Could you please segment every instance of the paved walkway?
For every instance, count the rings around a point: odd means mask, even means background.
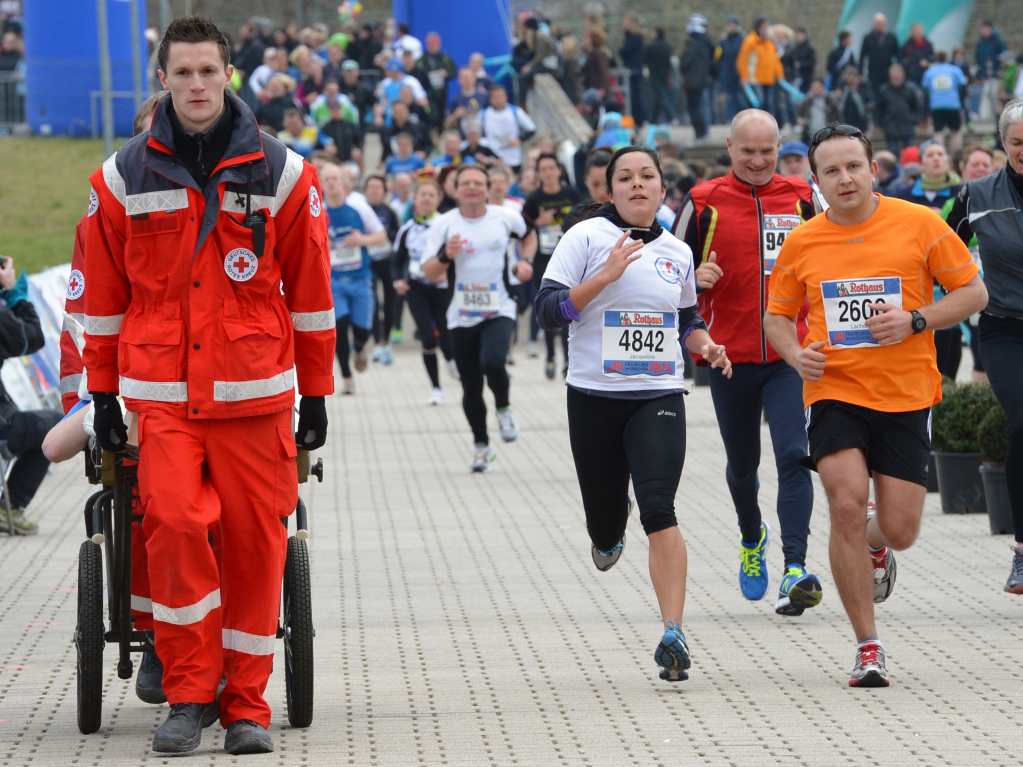
[[[676,506],[691,555],[685,628],[693,653],[692,679],[676,686],[659,681],[652,655],[661,630],[646,567],[646,541],[634,516],[624,558],[606,575],[593,569],[568,445],[562,384],[544,380],[540,363],[517,351],[512,393],[523,433],[519,442],[499,447],[499,459],[487,476],[468,473],[470,436],[459,406],[458,384],[446,379],[447,404],[426,408],[427,380],[418,354],[406,342],[389,369],[376,365],[357,378],[358,396],[330,400],[331,440],[323,452],[327,480],[311,489],[312,561],[316,648],[316,714],[311,728],[296,731],[286,725],[281,647],[267,695],[275,710],[275,755],[239,759],[225,754],[220,726],[207,730],[193,761],[204,764],[477,764],[893,765],[1018,765],[1023,749],[1020,621],[1023,601],[1000,591],[1009,565],[1008,537],[991,537],[985,516],[942,516],[936,496],[928,496],[922,535],[916,547],[899,557],[899,586],[879,614],[893,685],[887,690],[850,690],[846,685],[854,644],[827,565],[828,522],[819,487],[808,564],[824,581],[825,602],[799,619],[773,613],[773,597],[750,604],[737,591],[737,528],[723,480],[724,460],[707,389],[688,397],[689,450]],[[136,700],[131,683],[117,679],[115,649],[107,647],[104,725],[98,733],[83,737],[76,729],[75,613],[78,546],[84,535],[80,509],[89,491],[77,460],[56,468],[31,508],[43,531],[35,538],[0,541],[0,765],[129,765],[167,762],[148,751],[151,737],[167,711]],[[778,530],[772,502],[776,489],[769,449],[761,477],[766,516]],[[783,562],[777,544],[768,557],[776,580]]]

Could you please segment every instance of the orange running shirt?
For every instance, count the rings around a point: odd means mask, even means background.
[[[933,278],[950,291],[963,286],[979,273],[966,246],[934,211],[910,202],[879,196],[879,207],[866,222],[855,226],[838,226],[820,214],[789,233],[771,274],[768,313],[795,317],[805,298],[810,301],[809,332],[802,345],[827,341],[821,350],[828,357],[824,373],[819,382],[804,382],[804,400],[806,407],[819,400],[836,400],[885,412],[902,412],[926,408],[942,400],[932,331],[911,335],[898,344],[879,346],[864,324],[874,302],[884,301],[910,311],[933,303]]]

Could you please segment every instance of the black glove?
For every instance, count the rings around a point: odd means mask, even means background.
[[[127,446],[128,436],[121,409],[115,394],[104,392],[90,392],[93,398],[94,418],[94,428],[99,446],[104,450],[115,452],[123,452]]]
[[[299,419],[297,432],[295,436],[297,447],[309,451],[315,450],[325,445],[327,430],[327,417],[325,405],[325,398],[321,396],[302,396],[299,407]]]

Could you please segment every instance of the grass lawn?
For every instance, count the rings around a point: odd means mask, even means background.
[[[88,178],[104,161],[102,140],[40,137],[32,138],[1,137],[0,142],[0,254],[14,258],[17,269],[26,268],[30,274],[40,271],[46,267],[71,261],[76,224],[88,207],[90,185]]]

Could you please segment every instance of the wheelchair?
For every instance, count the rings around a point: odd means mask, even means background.
[[[90,445],[85,451],[86,476],[91,484],[103,486],[87,500],[84,513],[87,540],[81,544],[79,555],[77,621],[74,637],[77,653],[77,723],[81,734],[95,733],[102,724],[103,654],[106,643],[118,645],[117,675],[120,679],[131,679],[135,667],[130,655],[147,650],[147,632],[134,630],[131,612],[131,570],[132,524],[143,520],[138,511],[138,448],[131,445],[125,453],[114,454]],[[296,533],[288,537],[277,638],[284,641],[288,722],[296,729],[310,726],[313,715],[313,640],[316,632],[313,628],[308,547],[308,516],[304,501],[299,497],[295,515]],[[300,449],[297,456],[299,483],[307,483],[311,475],[323,482],[322,458],[311,465],[308,452]],[[104,590],[103,561],[109,571]],[[108,624],[103,620],[106,601]],[[281,519],[288,529],[288,516]]]

